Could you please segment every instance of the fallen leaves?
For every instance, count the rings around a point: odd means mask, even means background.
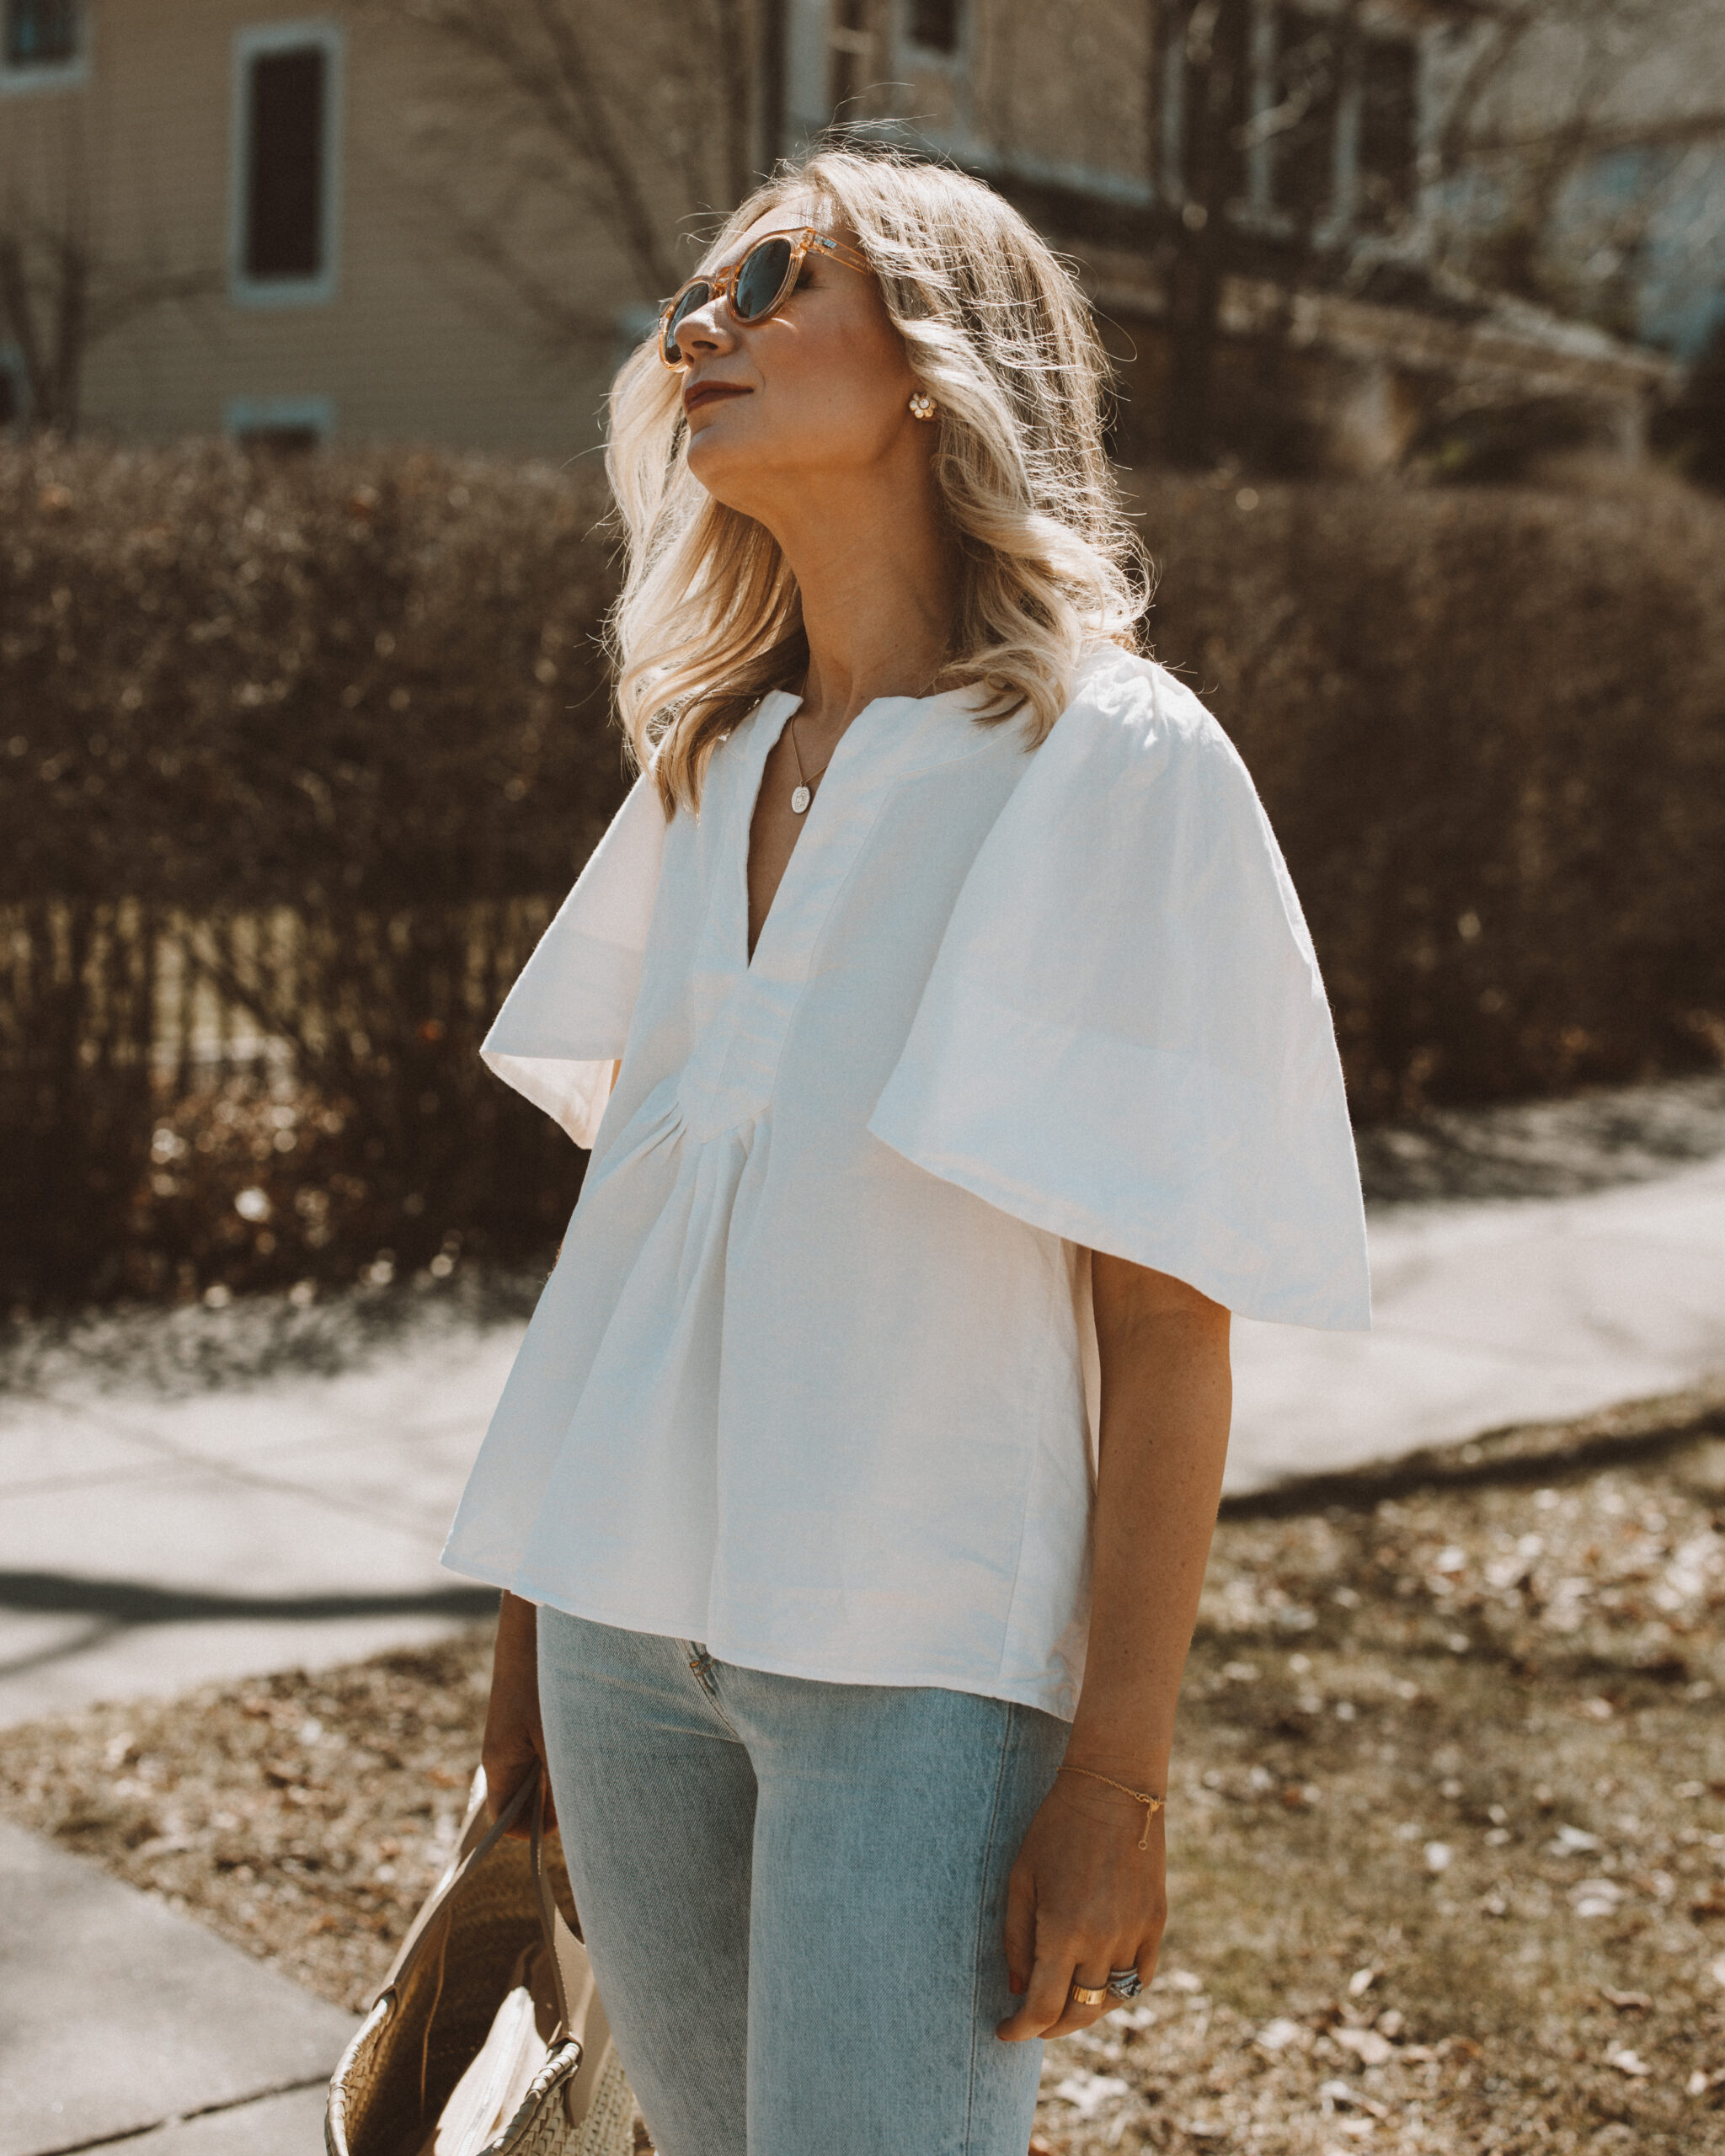
[[[1311,2043],[1311,2035],[1301,2024],[1288,2017],[1277,2017],[1266,2024],[1258,2031],[1254,2040],[1258,2047],[1272,2057],[1295,2045],[1304,2047]]]
[[[1609,1878],[1599,1877],[1585,1879],[1577,1883],[1570,1893],[1571,1906],[1576,1917],[1583,1920],[1613,1915],[1624,1897],[1624,1890],[1617,1882]]]
[[[1367,2067],[1383,2065],[1394,2055],[1394,2047],[1387,2038],[1375,2028],[1341,2027],[1332,2031],[1332,2041],[1345,2050],[1350,2051]]]
[[[179,1701],[96,1708],[80,1716],[0,1732],[0,1799],[13,1817],[107,1865],[132,1883],[175,1899],[248,1951],[271,1956],[289,1976],[348,2007],[367,2004],[404,1929],[451,1849],[480,1737],[489,1647],[488,1633],[478,1626],[441,1646],[312,1676],[295,1670],[235,1690],[213,1685]]]
[[[1130,2084],[1123,2078],[1081,2071],[1068,2075],[1051,2091],[1054,2100],[1073,2107],[1081,2120],[1092,2120],[1105,2107],[1111,2107],[1130,2093]]]

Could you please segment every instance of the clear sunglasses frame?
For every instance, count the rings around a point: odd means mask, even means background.
[[[734,320],[742,326],[751,326],[768,318],[782,306],[795,286],[807,256],[813,251],[866,275],[872,265],[858,253],[814,228],[805,227],[764,234],[728,270],[691,278],[663,304],[660,318],[658,346],[660,360],[673,371],[685,371],[692,363],[676,345],[673,332],[680,314],[696,311],[684,305],[697,287],[706,287],[706,296],[697,303],[702,307],[723,300]],[[759,250],[776,240],[791,241],[788,267],[769,302],[745,316],[735,306],[734,296],[746,268]]]

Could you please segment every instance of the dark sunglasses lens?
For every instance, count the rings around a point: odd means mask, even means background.
[[[711,298],[711,286],[702,280],[691,285],[680,297],[662,332],[661,347],[665,359],[673,365],[681,363],[684,356],[676,341],[676,328],[690,313],[707,305]]]
[[[740,265],[732,300],[738,319],[745,323],[759,321],[770,312],[778,299],[789,271],[793,243],[785,237],[771,237],[751,249]]]

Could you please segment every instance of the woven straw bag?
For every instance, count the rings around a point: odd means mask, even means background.
[[[325,2119],[326,2156],[632,2156],[633,2100],[609,2033],[584,1945],[562,1918],[547,1878],[541,1778],[526,1780],[494,1825],[486,1823],[483,1770],[477,1773],[462,1836],[451,1864],[417,1915],[375,2003],[333,2075]],[[505,1838],[531,1804],[531,1840]]]

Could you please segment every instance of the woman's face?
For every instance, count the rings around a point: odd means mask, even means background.
[[[914,457],[925,471],[932,429],[911,418],[906,405],[916,383],[874,277],[811,251],[803,263],[798,284],[774,314],[752,326],[738,324],[724,302],[710,302],[679,323],[677,341],[691,363],[682,382],[691,471],[716,499],[771,525],[775,505],[820,482],[883,472]],[[730,247],[719,267],[730,268],[761,236],[820,222],[815,202],[789,200],[768,211]],[[851,234],[837,231],[832,236],[854,247]]]

